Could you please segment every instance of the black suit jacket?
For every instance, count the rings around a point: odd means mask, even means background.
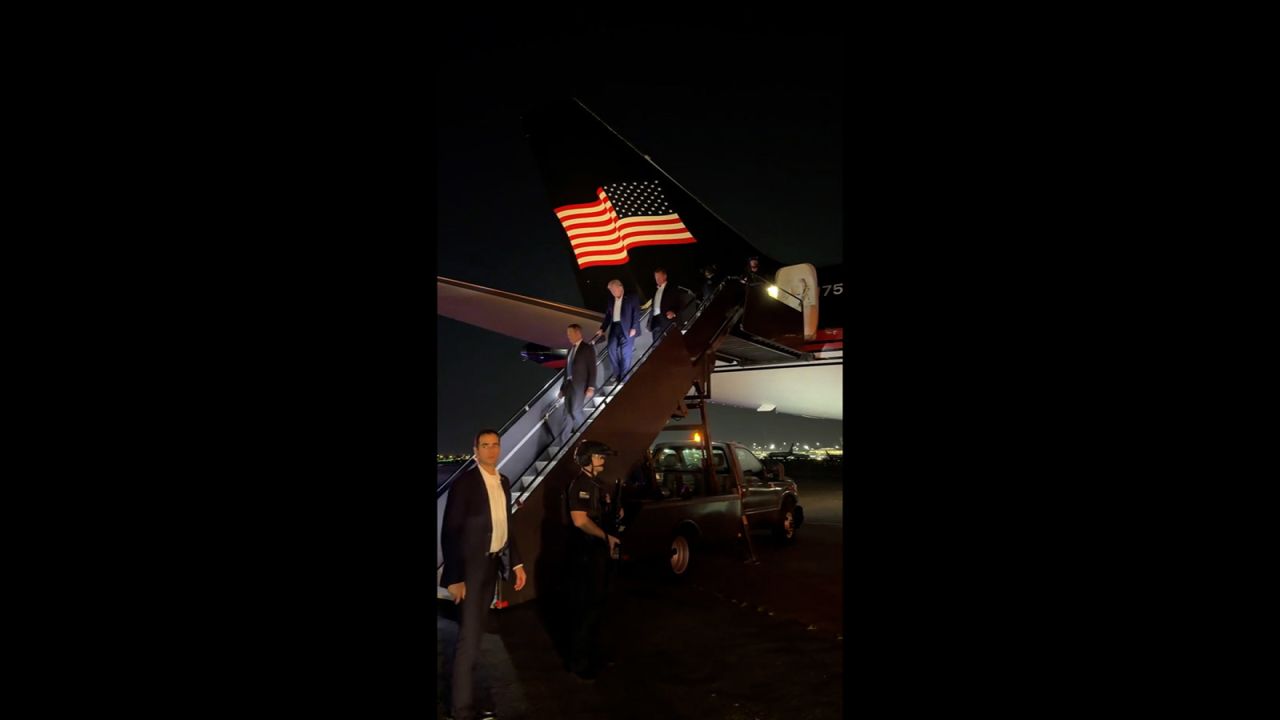
[[[660,312],[664,315],[668,310],[679,314],[687,304],[687,293],[672,284],[669,280],[662,292]],[[654,319],[652,306],[646,313],[646,328],[652,332]],[[654,295],[658,294],[655,286]]]
[[[584,401],[585,391],[588,387],[596,388],[597,374],[597,356],[592,342],[585,338],[579,344],[573,358],[573,367],[566,370],[571,370],[572,379],[567,378],[560,386],[560,396],[574,399],[580,404]]]
[[[440,582],[441,587],[465,581],[468,565],[483,562],[492,540],[493,529],[487,489],[479,467],[474,467],[456,479],[449,490],[441,535],[441,544],[444,557],[444,567]],[[500,475],[505,498],[504,510],[507,517],[508,536],[506,545],[500,550],[501,562],[501,577],[511,580],[511,568],[523,564],[515,542],[510,509],[510,483],[506,475]]]

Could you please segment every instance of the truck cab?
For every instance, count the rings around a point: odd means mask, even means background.
[[[691,441],[661,441],[651,446],[648,458],[628,477],[624,492],[633,517],[623,541],[629,556],[657,555],[669,558],[671,572],[678,576],[687,573],[696,547],[731,547],[742,542],[743,516],[749,532],[768,529],[781,543],[791,543],[803,519],[796,483],[785,477],[781,464],[762,464],[746,447],[734,442],[711,442],[710,468],[704,464],[704,443]]]

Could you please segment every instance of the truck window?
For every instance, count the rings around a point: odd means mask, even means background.
[[[660,496],[666,498],[685,499],[703,494],[702,449],[695,447],[668,446],[656,448],[654,452],[654,464]]]
[[[711,483],[707,484],[703,466],[703,449],[695,446],[658,446],[653,449],[653,463],[660,497],[683,498],[698,496],[713,496],[737,493],[724,447],[712,445],[712,457],[714,476]]]
[[[716,475],[730,475],[730,470],[728,462],[724,452],[721,448],[713,448],[713,462]]]
[[[713,466],[715,477],[713,487],[709,488],[709,493],[713,495],[736,494],[737,491],[726,456],[722,448],[713,446]]]
[[[701,470],[702,466],[703,453],[701,448],[683,448],[683,465],[685,470]]]
[[[742,469],[744,477],[760,478],[763,473],[763,466],[751,453],[743,448],[734,448],[735,455]]]

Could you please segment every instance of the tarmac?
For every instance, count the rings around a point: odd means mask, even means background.
[[[653,567],[628,567],[614,578],[600,642],[608,662],[594,682],[583,682],[567,672],[541,616],[540,599],[490,613],[477,673],[499,719],[614,719],[723,718],[731,720],[813,719],[840,718],[843,705],[843,578],[840,480],[802,483],[800,488],[807,519],[794,545],[779,547],[764,534],[753,535],[758,564],[743,563],[744,553],[702,554],[686,578],[672,580]],[[448,717],[443,700],[447,698],[445,651],[456,639],[456,607],[437,599],[437,718]]]

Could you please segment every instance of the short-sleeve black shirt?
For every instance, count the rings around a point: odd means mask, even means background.
[[[604,491],[590,476],[580,472],[570,485],[568,491],[568,502],[570,511],[585,511],[590,519],[599,526],[604,515]]]

